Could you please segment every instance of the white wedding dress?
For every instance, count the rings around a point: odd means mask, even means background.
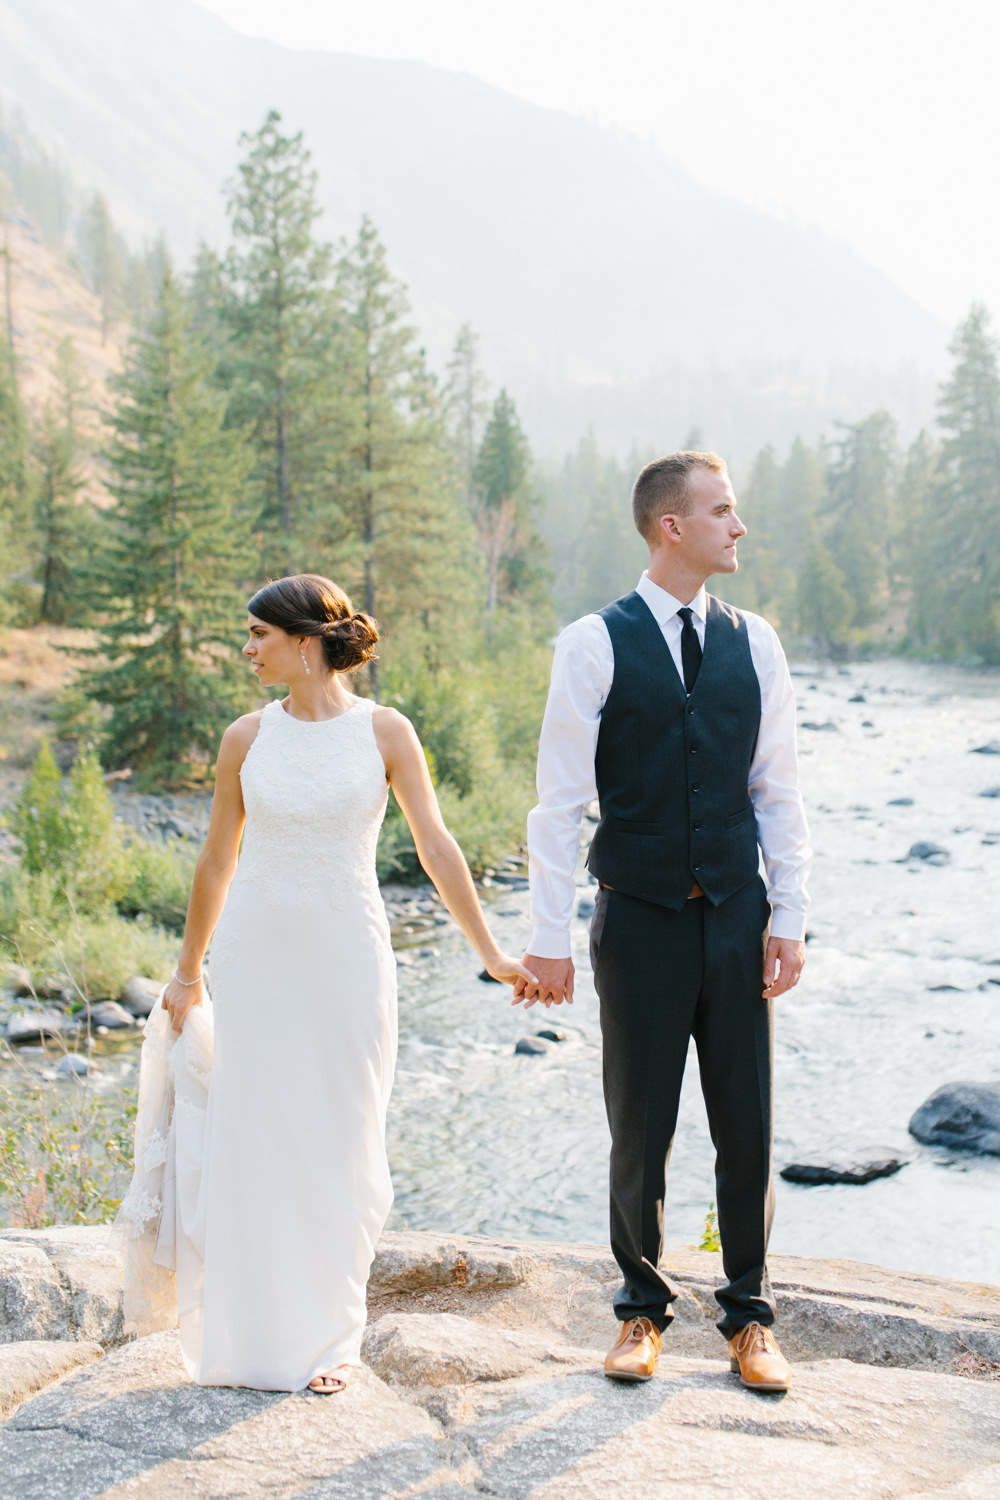
[[[247,822],[240,862],[212,943],[209,971],[212,1003],[190,1012],[178,1041],[161,1007],[151,1013],[142,1052],[134,1179],[119,1216],[127,1237],[126,1323],[137,1334],[179,1324],[185,1362],[197,1383],[294,1392],[339,1364],[359,1362],[368,1270],[393,1198],[383,1134],[396,1054],[395,964],[375,871],[375,849],[387,799],[386,771],[374,738],[371,701],[363,700],[332,721],[294,720],[277,701],[267,705],[241,771]]]

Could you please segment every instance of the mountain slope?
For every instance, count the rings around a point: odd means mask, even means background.
[[[806,375],[812,404],[829,407],[813,388],[832,363],[892,372],[903,362],[925,371],[939,364],[944,341],[941,326],[879,273],[831,238],[774,220],[702,188],[652,148],[586,120],[535,107],[471,78],[420,65],[290,49],[240,36],[189,0],[0,0],[0,98],[22,104],[33,128],[62,150],[80,179],[104,188],[123,227],[136,236],[165,227],[175,249],[186,255],[201,234],[220,242],[224,232],[220,185],[234,167],[238,131],[256,126],[269,106],[280,108],[290,128],[303,128],[319,169],[325,234],[353,233],[362,211],[376,220],[397,271],[409,282],[418,320],[436,357],[465,317],[481,331],[492,366],[529,402],[554,414],[566,406],[576,431],[588,413],[585,391],[611,412],[628,386],[646,392],[640,403],[656,409],[685,387],[684,371],[768,364],[748,377],[757,390],[795,366]]]

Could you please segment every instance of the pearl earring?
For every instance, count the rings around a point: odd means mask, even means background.
[[[305,668],[306,675],[312,675],[305,655],[303,646],[300,643],[300,654],[304,668]]]

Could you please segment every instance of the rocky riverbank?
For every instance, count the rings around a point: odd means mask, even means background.
[[[121,1342],[121,1252],[106,1228],[68,1228],[0,1233],[0,1408],[9,1416],[0,1430],[0,1475],[6,1500],[79,1500],[103,1494],[122,1500],[139,1481],[148,1497],[267,1494],[382,1500],[424,1494],[447,1500],[480,1494],[558,1500],[622,1493],[636,1500],[669,1495],[694,1500],[728,1494],[762,1500],[799,1500],[802,1495],[994,1500],[1000,1486],[1000,1288],[942,1281],[853,1263],[776,1257],[771,1268],[780,1301],[779,1337],[797,1367],[794,1389],[784,1397],[748,1393],[729,1372],[714,1322],[719,1256],[677,1251],[663,1263],[682,1290],[656,1380],[645,1386],[619,1388],[602,1378],[600,1362],[614,1332],[609,1296],[617,1275],[610,1255],[601,1248],[407,1233],[384,1235],[373,1270],[364,1368],[345,1396],[329,1398],[196,1388],[186,1380],[174,1334]]]

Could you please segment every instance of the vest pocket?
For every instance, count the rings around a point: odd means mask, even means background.
[[[610,817],[609,822],[613,831],[626,834],[657,836],[663,834],[664,824],[655,822],[640,822]]]
[[[728,830],[736,827],[752,818],[754,814],[753,805],[749,804],[742,810],[729,816],[724,819],[724,829]]]

